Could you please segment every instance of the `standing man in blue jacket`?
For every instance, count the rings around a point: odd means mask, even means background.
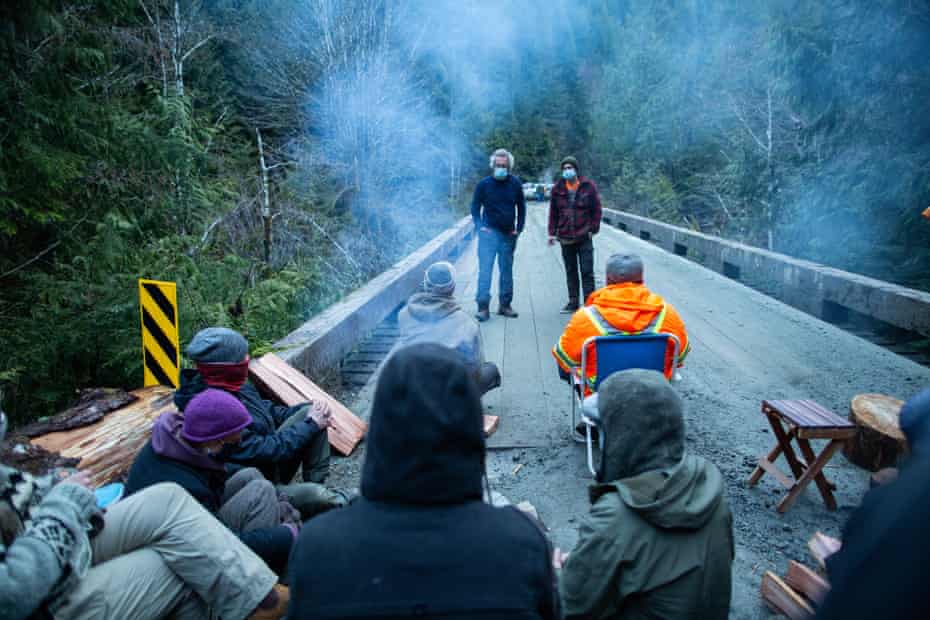
[[[513,281],[512,272],[514,251],[519,234],[523,231],[526,217],[526,206],[521,179],[511,174],[514,164],[514,156],[506,149],[496,149],[490,157],[491,175],[479,182],[475,189],[471,211],[478,239],[479,276],[476,300],[478,308],[476,318],[481,322],[489,320],[490,290],[494,263],[496,257],[500,274],[499,287],[499,314],[513,319],[518,316],[511,306],[513,295]]]

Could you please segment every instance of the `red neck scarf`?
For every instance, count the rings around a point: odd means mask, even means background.
[[[235,392],[239,391],[247,380],[250,357],[248,355],[243,361],[236,363],[197,363],[196,366],[205,383],[209,386]]]

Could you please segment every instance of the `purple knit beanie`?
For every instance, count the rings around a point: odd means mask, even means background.
[[[209,388],[200,393],[191,400],[184,410],[184,417],[181,435],[184,439],[196,443],[201,443],[222,438],[242,430],[252,422],[252,418],[243,404],[234,396],[224,390]]]

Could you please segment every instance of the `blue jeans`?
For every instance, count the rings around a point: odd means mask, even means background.
[[[500,275],[498,297],[501,306],[510,306],[513,296],[513,281],[512,268],[517,236],[491,228],[487,230],[478,230],[478,260],[479,264],[478,287],[476,299],[479,308],[489,307],[491,297],[490,290],[494,263],[497,258]]]

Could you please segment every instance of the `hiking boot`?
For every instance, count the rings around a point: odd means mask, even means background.
[[[572,314],[578,309],[579,305],[577,300],[570,300],[560,311],[561,314]]]
[[[287,613],[290,596],[288,587],[279,584],[275,584],[272,589],[276,595],[276,602],[273,606],[266,609],[256,608],[247,620],[278,620],[284,617]]]
[[[498,314],[508,318],[518,318],[518,313],[512,309],[511,305],[501,305],[498,311]]]
[[[484,322],[489,320],[490,316],[489,311],[487,307],[480,307],[474,317],[480,322]]]

